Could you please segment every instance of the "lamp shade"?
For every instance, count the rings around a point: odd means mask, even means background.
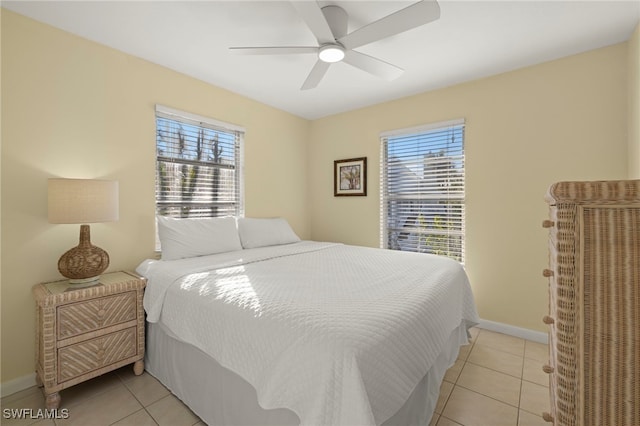
[[[48,182],[48,219],[50,223],[61,224],[80,224],[115,221],[119,219],[119,188],[118,181],[104,180],[50,178]]]

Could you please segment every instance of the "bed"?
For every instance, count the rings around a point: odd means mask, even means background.
[[[158,217],[159,234],[163,249],[162,260],[145,260],[136,270],[148,280],[144,301],[148,321],[146,368],[209,425],[401,425],[428,424],[434,410],[444,373],[454,363],[460,346],[468,343],[468,329],[479,322],[467,276],[459,263],[444,257],[313,241],[301,241],[283,219],[216,218],[178,220]]]

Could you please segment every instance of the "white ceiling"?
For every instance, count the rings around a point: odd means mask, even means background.
[[[247,56],[229,53],[230,46],[295,45],[317,45],[315,38],[289,2],[285,1],[51,1],[2,1],[3,7],[78,35],[191,76],[305,118],[314,119],[555,59],[627,40],[640,20],[640,1],[462,1],[440,0],[441,16],[439,20],[395,36],[355,49],[403,68],[405,73],[393,82],[384,81],[343,63],[333,64],[317,88],[301,92],[300,87],[316,61],[315,55]],[[349,14],[349,32],[409,5],[415,1],[330,1],[318,1],[321,6],[337,3]]]

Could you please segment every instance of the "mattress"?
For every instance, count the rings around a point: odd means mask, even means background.
[[[300,424],[380,425],[393,417],[407,402],[445,349],[453,333],[461,327],[465,329],[476,324],[478,320],[469,283],[462,267],[455,261],[443,257],[326,243],[304,242],[173,261],[146,261],[137,271],[149,279],[144,299],[149,322],[158,322],[179,341],[196,348],[255,388],[258,405],[267,410],[285,408],[296,414]]]

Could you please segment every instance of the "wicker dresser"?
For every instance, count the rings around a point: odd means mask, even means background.
[[[32,290],[36,300],[37,329],[36,348],[36,382],[44,388],[47,409],[58,408],[60,401],[59,391],[133,362],[134,373],[138,375],[143,373],[144,341],[144,313],[142,303],[145,280],[131,273],[117,272],[102,275],[99,284],[90,287],[75,289],[70,286],[67,280],[35,285]]]
[[[616,425],[640,426],[640,180],[628,181],[584,182],[560,182],[551,186],[545,198],[550,205],[550,219],[543,222],[543,226],[549,229],[549,269],[544,270],[544,276],[549,277],[550,314],[542,320],[549,326],[550,363],[542,368],[550,375],[551,412],[543,414],[544,419],[557,425],[594,426]]]

